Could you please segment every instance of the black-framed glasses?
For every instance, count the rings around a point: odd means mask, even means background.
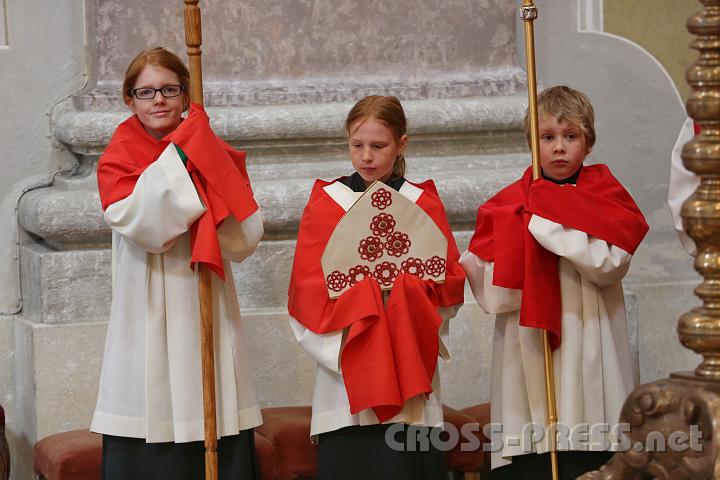
[[[184,89],[182,85],[167,85],[160,88],[142,87],[129,90],[131,95],[140,100],[151,100],[155,98],[157,91],[161,93],[164,98],[172,98],[180,96],[183,93]]]

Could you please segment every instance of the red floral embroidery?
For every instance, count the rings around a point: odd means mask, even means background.
[[[363,260],[371,261],[371,262],[379,258],[383,255],[383,244],[381,238],[369,236],[362,240],[361,241],[358,247],[358,252]]]
[[[345,274],[341,272],[336,270],[329,274],[326,279],[326,284],[329,289],[336,292],[340,292],[348,283],[348,278]]]
[[[374,217],[371,222],[370,227],[374,235],[384,237],[389,234],[393,232],[396,224],[396,222],[393,216],[389,214],[384,213],[380,213]]]
[[[357,266],[350,268],[347,276],[348,284],[352,286],[367,277],[371,276],[371,272],[369,267],[364,265],[357,265]]]
[[[407,234],[400,232],[394,232],[388,236],[385,245],[388,254],[392,256],[399,257],[405,254],[407,254],[411,245],[411,242]]]
[[[438,256],[433,256],[425,262],[425,272],[434,277],[437,277],[444,273],[446,269],[446,260]]]
[[[420,258],[411,257],[401,263],[401,271],[408,274],[416,276],[419,278],[423,278],[426,267]]]
[[[381,188],[373,193],[371,197],[372,201],[372,206],[381,210],[384,209],[392,204],[392,197],[391,193],[383,188]]]
[[[393,263],[389,262],[383,262],[377,265],[376,264],[373,274],[374,277],[378,282],[381,286],[391,286],[399,273],[397,266]]]

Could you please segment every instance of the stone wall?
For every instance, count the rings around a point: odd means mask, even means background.
[[[348,0],[308,0],[293,2],[285,0],[248,0],[241,2],[207,2],[202,5],[203,24],[204,80],[208,105],[250,105],[323,103],[356,100],[369,93],[394,93],[405,99],[481,96],[512,94],[522,82],[522,75],[516,60],[512,6],[501,0],[474,2],[451,0],[440,3],[432,0],[359,2]],[[185,51],[181,9],[162,3],[119,2],[115,0],[94,0],[94,25],[96,37],[94,93],[106,94],[116,102],[119,83],[130,59],[146,46],[161,44],[179,53]]]
[[[16,341],[16,333],[20,332],[22,323],[23,295],[29,295],[36,286],[21,291],[19,269],[19,244],[27,239],[26,233],[18,228],[17,215],[18,198],[25,192],[51,184],[55,173],[72,170],[77,160],[71,153],[56,142],[50,131],[49,115],[53,105],[82,88],[86,81],[85,14],[83,2],[75,0],[28,0],[20,2],[0,0],[0,107],[3,113],[0,117],[0,164],[2,171],[0,178],[0,294],[0,400],[6,412],[8,441],[11,448],[13,478],[25,480],[31,478],[29,459],[37,417],[34,399],[21,393],[36,381],[29,371],[21,350],[28,343],[23,340]]]

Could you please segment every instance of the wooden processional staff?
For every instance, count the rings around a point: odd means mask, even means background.
[[[539,154],[539,138],[536,71],[535,62],[534,28],[533,23],[539,14],[533,0],[524,0],[521,9],[521,17],[524,23],[526,53],[528,96],[528,107],[530,123],[530,143],[532,159],[532,179],[535,180],[541,177],[541,170]],[[559,479],[556,439],[556,424],[557,420],[552,352],[547,330],[542,330],[542,336],[544,351],[544,365],[548,429],[547,430],[553,480]]]
[[[205,480],[218,480],[217,435],[215,385],[214,351],[211,270],[202,263],[198,263],[201,334],[202,375],[203,383],[204,431],[205,455]],[[185,38],[189,60],[190,86],[190,98],[191,102],[203,105],[204,101],[203,94],[201,53],[202,35],[200,9],[198,5],[198,0],[184,0],[184,20]]]

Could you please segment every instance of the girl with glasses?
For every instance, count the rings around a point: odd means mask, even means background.
[[[203,107],[188,102],[189,73],[180,58],[160,47],[141,52],[128,66],[123,85],[123,99],[134,114],[117,128],[97,167],[98,185],[105,220],[112,229],[113,296],[97,404],[90,430],[103,434],[102,479],[198,479],[204,476],[203,414],[197,262],[205,263],[211,270],[214,314],[219,479],[254,480],[260,476],[256,458],[253,428],[263,423],[252,385],[246,344],[230,263],[241,261],[252,253],[263,234],[262,219],[246,174],[244,153],[234,150],[214,135]]]

